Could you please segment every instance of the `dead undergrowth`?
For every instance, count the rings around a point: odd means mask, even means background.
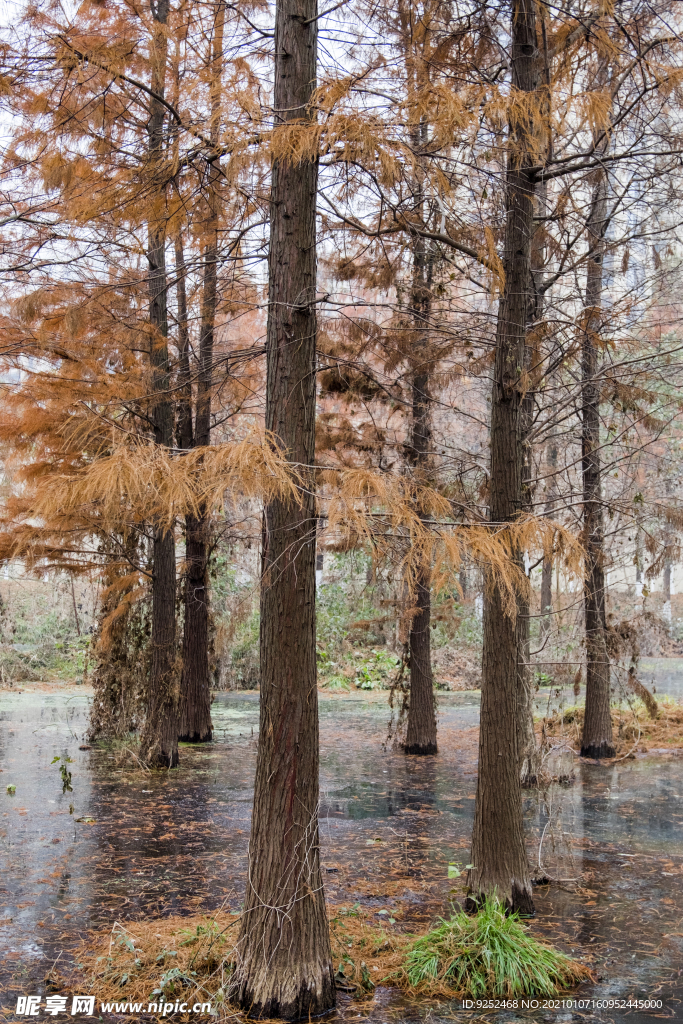
[[[110,932],[91,931],[75,955],[79,983],[85,982],[90,992],[96,995],[99,1002],[132,1002],[145,1003],[179,999],[190,1004],[208,1001],[220,1006],[227,981],[224,964],[236,941],[239,915],[219,911],[211,915],[179,916],[114,924]],[[190,1020],[189,1015],[181,1015],[178,1020]]]
[[[656,718],[644,702],[637,701],[629,708],[611,710],[617,758],[630,754],[643,753],[653,750],[683,749],[683,703],[677,703],[670,700],[657,700]],[[544,719],[538,726],[539,737],[546,740],[562,738],[574,750],[579,751],[583,726],[584,708],[572,707]]]
[[[226,998],[232,956],[237,938],[240,915],[221,911],[211,915],[166,918],[147,921],[116,923],[110,932],[91,931],[76,954],[78,977],[71,980],[73,985],[85,983],[100,1003],[144,1003],[180,1000],[190,1005],[210,1001],[215,1008],[229,1013]],[[330,928],[333,958],[338,988],[360,999],[371,997],[376,984],[386,983],[401,963],[401,950],[411,938],[407,935],[397,934],[388,920],[385,927],[374,922],[356,904],[330,908]],[[175,1014],[174,1019],[188,1021],[191,1015]],[[150,1019],[162,1019],[162,1014],[148,1013]]]
[[[66,987],[84,990],[84,984],[100,1003],[137,1003],[145,1005],[179,1000],[189,1005],[210,1001],[221,1019],[238,1016],[228,1006],[227,995],[231,962],[238,934],[240,915],[221,911],[212,914],[117,923],[108,932],[93,931],[84,939],[76,955],[77,971],[73,978],[54,977],[51,982],[63,991]],[[398,930],[396,926],[401,913],[398,904],[381,922],[357,903],[333,906],[329,910],[333,961],[338,989],[359,1001],[371,999],[378,985],[398,987],[411,997],[452,998],[463,995],[468,988],[443,975],[414,979],[409,957],[434,934],[423,926],[418,934]],[[142,1012],[142,1020],[162,1020],[161,1007],[158,1012]],[[579,964],[573,980],[589,976]],[[192,1015],[175,1012],[174,1020],[189,1021]]]

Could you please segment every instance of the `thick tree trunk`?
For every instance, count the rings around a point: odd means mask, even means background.
[[[318,812],[319,798],[319,748],[315,637],[315,568],[316,508],[309,487],[300,506],[290,500],[270,500],[264,514],[261,607],[261,702],[259,742],[249,856],[249,871],[231,997],[243,1010],[256,1017],[307,1019],[329,1010],[335,1003],[334,973],[319,856]],[[266,427],[298,467],[313,466],[316,395],[316,216],[317,162],[290,163],[275,158],[272,168],[268,322]],[[317,0],[278,0],[276,13],[274,102],[276,123],[310,119],[309,103],[316,83]]]
[[[596,171],[588,223],[589,254],[587,266],[585,327],[582,340],[582,436],[583,522],[585,557],[584,607],[586,644],[586,699],[581,756],[601,758],[614,756],[610,702],[610,665],[606,642],[604,555],[600,442],[600,382],[598,378],[598,347],[601,328],[601,307],[607,214],[607,176],[601,167]],[[605,77],[605,67],[601,72],[601,78]]]
[[[173,767],[178,763],[177,727],[178,695],[175,667],[175,589],[176,583],[175,540],[173,527],[155,526],[153,541],[152,616],[152,664],[146,705],[146,718],[141,738],[141,756],[150,766]],[[148,225],[149,312],[153,333],[150,342],[153,402],[152,414],[155,443],[160,446],[173,446],[173,410],[170,394],[170,374],[168,348],[167,283],[165,256],[165,201],[166,185],[164,181],[153,205],[158,207]],[[159,164],[163,158],[163,135],[165,108],[161,100],[164,94],[167,56],[166,24],[169,11],[169,0],[159,0],[152,8],[154,27],[151,58],[151,88],[160,99],[151,98],[148,128],[150,174],[162,174]]]
[[[485,587],[483,652],[478,781],[472,844],[472,863],[469,882],[474,903],[484,895],[496,893],[513,908],[530,913],[533,909],[530,875],[524,840],[518,728],[520,711],[519,630],[515,617],[508,614],[501,589],[489,573]],[[514,523],[523,505],[523,473],[524,451],[522,434],[520,372],[525,363],[525,334],[529,315],[534,201],[534,183],[528,168],[534,163],[534,106],[528,106],[524,120],[511,113],[507,181],[504,266],[505,282],[499,305],[491,409],[490,515],[493,523]],[[512,88],[527,93],[536,93],[539,84],[535,0],[512,0]],[[518,567],[522,567],[522,551],[512,553]]]

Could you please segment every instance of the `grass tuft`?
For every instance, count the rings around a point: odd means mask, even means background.
[[[403,986],[421,994],[470,996],[476,998],[484,996],[513,997],[524,995],[551,995],[590,977],[588,968],[533,938],[516,914],[507,915],[500,901],[488,899],[474,917],[460,911],[414,942],[407,951],[399,979]]]

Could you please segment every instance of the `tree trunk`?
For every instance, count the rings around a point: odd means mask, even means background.
[[[186,516],[186,545],[185,612],[183,638],[183,660],[179,723],[179,739],[188,742],[209,741],[212,737],[208,657],[209,625],[207,602],[206,546],[204,533],[205,524],[193,516]],[[179,235],[175,242],[177,283],[179,340],[178,381],[180,393],[176,430],[178,446],[186,450],[193,447],[192,399],[185,280],[185,266],[182,242]],[[204,337],[204,317],[200,338]],[[204,421],[197,426],[204,427]]]
[[[530,438],[533,425],[535,406],[533,389],[540,359],[539,335],[544,304],[543,281],[546,255],[545,227],[542,222],[533,232],[530,257],[531,287],[527,310],[527,329],[535,340],[530,344],[525,343],[524,364],[528,376],[520,411],[523,452],[522,481],[522,510],[529,514],[533,512],[534,499],[533,488],[534,465]],[[517,622],[518,634],[518,680],[519,690],[518,713],[518,744],[520,763],[520,778],[524,788],[537,784],[540,755],[534,729],[534,697],[536,690],[531,673],[530,654],[530,593],[531,585],[529,581],[529,594],[518,596]],[[535,186],[535,208],[539,215],[545,215],[547,202],[547,184],[541,181]],[[546,94],[542,113],[549,117],[549,110],[544,109],[550,100]]]
[[[672,579],[672,565],[671,552],[674,540],[674,536],[671,523],[667,521],[665,525],[664,538],[666,550],[663,571],[663,601],[662,616],[670,631],[672,623],[672,610],[671,601],[672,591],[671,587]],[[671,478],[665,478],[665,493],[668,507],[670,505],[673,488]]]
[[[485,586],[483,658],[478,781],[472,844],[472,864],[469,880],[473,903],[484,895],[496,893],[511,907],[524,912],[533,911],[529,866],[524,841],[518,724],[520,711],[519,632],[515,616],[507,613],[503,592],[489,573]],[[523,506],[523,474],[524,450],[522,433],[520,373],[525,361],[525,334],[529,316],[534,200],[534,181],[528,168],[534,164],[534,132],[533,99],[521,119],[511,107],[509,130],[504,264],[505,280],[499,304],[491,411],[490,517],[497,524],[514,522]],[[512,0],[512,87],[524,93],[536,93],[539,83],[535,0]],[[522,568],[522,550],[512,553],[517,566]]]
[[[186,516],[186,550],[185,607],[179,733],[179,738],[187,742],[203,742],[212,740],[210,676],[209,665],[209,593],[208,589],[209,521],[206,509],[202,508],[197,516]],[[204,249],[204,273],[199,350],[199,371],[197,375],[197,405],[193,443],[196,447],[210,444],[213,353],[217,282],[217,205],[213,194],[207,230],[211,239]]]
[[[269,501],[264,513],[260,644],[261,666],[260,726],[249,856],[249,875],[230,997],[253,1017],[310,1018],[329,1010],[335,1003],[334,973],[319,856],[318,812],[319,798],[319,748],[315,637],[315,566],[316,508],[310,485],[302,494],[302,505],[280,498]],[[294,165],[276,157],[272,165],[267,372],[266,426],[293,464],[311,468],[314,460],[316,339],[316,216],[317,160]],[[274,105],[276,123],[313,120],[308,104],[316,84],[317,0],[279,0],[276,11]]]
[[[146,705],[146,718],[141,738],[141,757],[152,767],[174,767],[178,762],[177,726],[178,696],[175,668],[175,599],[176,575],[174,531],[172,527],[156,525],[153,538],[152,618],[152,664]],[[171,400],[168,346],[167,285],[165,254],[165,205],[167,184],[164,180],[152,206],[157,207],[148,225],[149,312],[153,333],[150,340],[150,361],[152,369],[153,419],[155,444],[169,448],[173,445],[173,408]],[[165,28],[169,11],[169,0],[160,0],[151,6],[154,23],[154,32],[151,50],[151,88],[156,97],[151,99],[148,127],[150,175],[162,175],[163,143],[165,108],[162,102],[165,86],[167,47]]]
[[[208,652],[209,644],[208,547],[208,520],[206,516],[186,516],[186,531],[185,560],[186,566],[183,638],[179,735],[181,741],[195,743],[212,741],[210,677]]]
[[[209,594],[208,589],[209,521],[206,509],[201,508],[198,516],[188,515],[186,519],[186,554],[185,609],[179,738],[187,742],[204,742],[212,739],[210,678],[208,649],[209,645]],[[194,446],[205,446],[210,443],[212,370],[217,278],[217,212],[214,204],[210,227],[212,239],[204,251],[204,274],[199,352],[200,364],[197,380],[197,408],[195,420]]]
[[[178,321],[178,366],[177,381],[179,396],[177,405],[176,426],[176,442],[179,449],[187,450],[191,448],[193,443],[192,398],[190,363],[190,349],[186,291],[186,269],[181,234],[177,233],[175,240],[175,260]]]
[[[410,688],[405,753],[419,755],[433,755],[437,753],[437,732],[433,677],[431,662],[431,572],[426,560],[420,568],[415,586],[414,603],[417,610],[412,619],[409,638],[410,660]],[[429,419],[429,377],[427,373],[417,373],[413,380],[413,418],[412,451],[418,486],[424,479],[431,433]]]
[[[413,619],[410,632],[410,690],[405,753],[420,755],[433,755],[437,753],[437,733],[430,645],[430,618],[431,610],[430,573],[428,569],[421,573],[416,585],[415,603],[418,610]]]
[[[469,582],[467,570],[464,559],[460,567],[458,577],[461,593],[463,603],[467,598],[469,587]]]
[[[607,178],[604,169],[595,170],[592,198],[588,221],[589,254],[587,264],[585,326],[582,339],[582,434],[583,524],[585,559],[584,605],[586,644],[586,700],[581,755],[593,758],[614,757],[615,749],[612,739],[612,727],[610,705],[610,666],[606,643],[604,557],[600,441],[600,382],[598,378],[598,347],[601,328],[601,306],[607,213]],[[599,71],[599,79],[606,80],[606,66],[604,62]]]
[[[545,557],[543,561],[540,602],[541,608],[541,637],[546,638],[550,633],[552,626],[552,598],[553,558]],[[545,510],[549,515],[555,507],[557,490],[555,476],[558,458],[558,448],[556,439],[553,435],[548,442],[548,451],[547,464],[551,473]]]
[[[210,547],[208,510],[201,508],[198,516],[186,516],[186,558],[185,609],[181,692],[180,739],[190,742],[210,741],[212,737],[209,655],[209,622],[210,618],[208,568]],[[219,200],[217,188],[220,172],[217,160],[208,165],[207,213],[205,230],[204,265],[197,387],[197,406],[193,444],[197,446],[210,445],[214,341],[217,293]],[[215,17],[211,58],[211,142],[217,144],[219,135],[225,13],[225,1],[220,0]]]
[[[414,603],[417,610],[412,619],[409,638],[410,654],[410,687],[405,754],[432,755],[437,754],[437,731],[431,658],[431,566],[425,561],[420,568],[415,588]],[[432,267],[424,238],[417,238],[414,243],[412,314],[417,338],[415,347],[417,357],[412,383],[412,427],[409,454],[419,503],[419,487],[426,483],[429,471],[431,437],[429,356],[427,334],[431,305],[431,285]]]

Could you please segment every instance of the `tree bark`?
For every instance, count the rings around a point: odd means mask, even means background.
[[[409,640],[410,660],[410,684],[405,753],[416,755],[433,755],[437,753],[437,729],[431,656],[431,574],[429,565],[425,563],[419,569],[413,600],[416,610],[411,623]],[[412,444],[416,467],[420,465],[429,443],[430,431],[428,416],[428,374],[417,374],[413,381],[413,435]]]
[[[425,558],[419,569],[414,596],[416,610],[411,623],[409,640],[410,656],[410,688],[405,753],[417,755],[433,755],[437,753],[437,730],[431,657],[431,569]],[[412,426],[409,453],[419,506],[419,487],[428,481],[431,442],[429,353],[427,335],[431,306],[431,288],[432,266],[426,242],[423,238],[416,238],[414,243],[412,311],[416,340],[415,347],[416,353],[415,366],[412,378]],[[424,204],[421,182],[417,185],[420,207]]]
[[[165,107],[162,101],[164,95],[167,58],[167,41],[165,31],[169,10],[169,0],[158,0],[158,4],[150,3],[155,27],[151,47],[151,89],[157,98],[151,98],[148,126],[148,163],[150,176],[159,178],[158,190],[151,203],[152,211],[148,225],[149,315],[153,331],[150,341],[153,403],[151,411],[155,444],[171,448],[174,434],[173,409],[170,394],[170,373],[168,348],[167,283],[165,256],[165,209],[167,184],[161,164],[163,157]],[[150,766],[173,768],[178,762],[177,726],[178,694],[175,667],[175,602],[176,584],[175,539],[173,526],[155,525],[153,539],[152,618],[152,664],[146,704],[146,718],[141,737],[141,756]]]
[[[184,618],[181,680],[180,691],[179,740],[192,743],[210,742],[212,738],[211,701],[209,659],[209,623],[210,617],[208,587],[208,519],[206,515],[198,517],[187,516],[186,521]]]
[[[533,912],[529,866],[524,841],[518,728],[520,711],[519,632],[515,616],[507,613],[504,594],[489,573],[485,584],[484,629],[478,780],[469,882],[472,903],[496,892],[512,909]],[[534,203],[534,183],[530,168],[534,163],[535,100],[533,96],[522,118],[511,105],[506,190],[506,215],[504,261],[505,279],[498,312],[494,374],[491,403],[490,521],[499,524],[514,522],[523,506],[523,477],[524,449],[522,431],[520,373],[525,364],[525,338],[532,284],[531,267]],[[512,0],[512,88],[530,95],[538,91],[539,77],[535,0]],[[522,568],[522,551],[513,549],[513,560]]]
[[[301,493],[302,504],[279,498],[269,501],[265,509],[262,544],[260,727],[250,845],[248,877],[236,965],[231,986],[231,998],[252,1017],[311,1018],[332,1008],[335,1002],[334,975],[319,856],[319,748],[315,637],[315,570],[316,508],[310,485]],[[268,320],[266,426],[291,461],[300,467],[313,467],[316,394],[316,220],[317,160],[294,164],[275,157],[272,166]],[[276,12],[274,105],[276,125],[287,121],[314,122],[308,105],[315,87],[317,42],[317,0],[278,0]]]
[[[674,536],[670,521],[665,523],[664,538],[666,549],[663,570],[663,601],[662,616],[670,631],[672,623],[671,589],[672,579],[672,566],[671,551],[673,546]],[[673,491],[673,485],[671,479],[667,477],[665,481],[665,491],[667,506],[670,505],[671,498]]]
[[[600,442],[600,382],[598,378],[598,348],[601,329],[601,307],[607,214],[607,178],[605,170],[599,167],[594,173],[593,191],[587,226],[589,247],[587,266],[585,326],[582,339],[582,436],[583,526],[585,557],[584,607],[586,646],[586,700],[581,749],[581,756],[595,758],[614,757],[615,751],[612,736],[610,701],[610,665],[606,642],[604,555]],[[604,61],[598,73],[599,82],[605,83],[607,67]]]
[[[179,448],[185,450],[191,449],[193,443],[192,398],[190,363],[190,348],[186,290],[186,269],[182,238],[179,232],[175,239],[175,255],[176,287],[178,318],[178,365],[177,380],[179,395],[176,419],[176,441]]]
[[[542,571],[540,603],[541,607],[541,635],[542,639],[546,638],[550,633],[552,625],[552,598],[553,564],[552,558],[544,557]],[[553,435],[548,442],[548,453],[547,460],[548,468],[551,472],[548,494],[545,509],[548,515],[555,509],[557,490],[556,483],[554,475],[557,469],[558,453],[557,439]]]
[[[520,778],[524,788],[537,784],[540,755],[534,728],[534,697],[536,690],[531,673],[530,654],[530,594],[518,596],[517,625],[519,702],[518,707],[518,743],[520,762]],[[540,359],[540,346],[537,340],[531,344],[525,344],[524,365],[528,376],[520,410],[523,453],[522,480],[522,510],[532,513],[534,500],[533,487],[534,464],[530,438],[533,425],[535,406],[533,389]],[[530,256],[531,286],[527,312],[527,330],[538,340],[544,304],[543,282],[546,252],[544,224],[540,223],[533,232]],[[545,214],[547,202],[547,184],[541,181],[535,186],[535,208],[539,215]],[[549,119],[549,95],[545,92],[541,115]]]
[[[187,742],[204,742],[212,740],[210,676],[209,663],[209,593],[208,589],[209,525],[207,510],[201,507],[198,516],[186,515],[186,564],[183,642],[183,663],[181,679],[179,738]],[[218,216],[215,175],[219,172],[212,165],[207,230],[208,241],[204,249],[204,265],[195,423],[192,443],[196,447],[210,445],[211,413],[211,397],[213,378],[213,356],[217,285],[218,237]]]
[[[410,690],[405,753],[420,755],[433,755],[437,753],[437,732],[430,645],[431,583],[429,568],[420,573],[416,586],[415,603],[418,610],[413,619],[410,632]]]

